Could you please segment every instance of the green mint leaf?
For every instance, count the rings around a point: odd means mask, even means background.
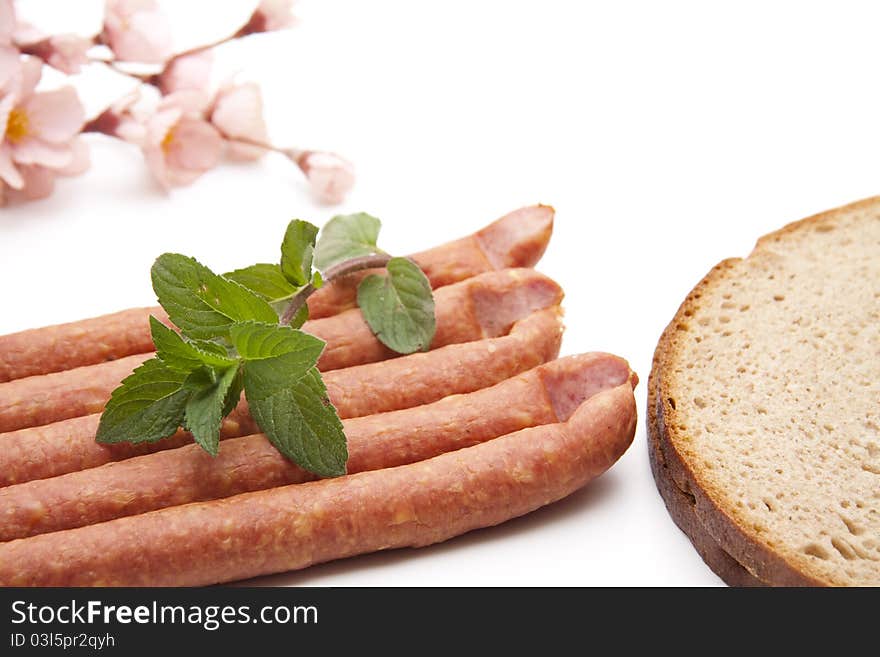
[[[252,322],[245,322],[233,326],[230,331],[232,342],[241,357],[248,361],[252,361],[283,356],[293,358],[287,363],[301,362],[294,377],[299,378],[310,368],[315,365],[325,345],[323,341],[307,333],[285,326]]]
[[[267,302],[243,286],[215,274],[194,259],[179,254],[165,253],[156,260],[151,270],[154,292],[173,323],[188,337],[202,339],[227,336],[229,327],[236,322],[252,320],[266,322],[277,322],[277,314]]]
[[[233,411],[240,401],[243,389],[243,375],[242,366],[237,367],[237,373],[227,391],[222,412],[222,417],[226,417]]]
[[[314,251],[314,264],[319,270],[324,271],[331,266],[347,259],[384,252],[376,246],[381,223],[379,219],[365,213],[347,215],[340,215],[333,218],[324,225]]]
[[[216,356],[220,356],[224,358],[226,362],[235,361],[235,359],[229,357],[227,349],[222,345],[212,341],[206,340],[189,339],[185,341],[203,352]]]
[[[260,263],[252,266],[233,271],[223,275],[226,278],[244,286],[271,304],[289,299],[296,293],[298,287],[290,283],[282,272],[281,267],[276,264]]]
[[[357,293],[358,304],[367,323],[380,341],[394,351],[405,354],[429,349],[436,327],[433,298],[430,283],[425,275],[417,265],[407,258],[394,257],[387,264],[387,275],[369,275],[361,281]]]
[[[312,275],[311,284],[315,290],[320,289],[324,284],[324,279],[319,271],[315,270]]]
[[[222,346],[204,341],[186,341],[177,333],[160,322],[150,315],[150,326],[152,338],[159,358],[169,367],[189,372],[203,365],[222,368],[230,367],[236,361],[227,356]]]
[[[302,287],[310,281],[315,240],[318,232],[318,227],[308,222],[300,220],[292,220],[287,227],[281,248],[281,271],[288,281],[298,287]]]
[[[289,375],[281,357],[249,362],[244,365],[244,387],[251,414],[271,442],[285,456],[300,466],[320,476],[337,476],[345,474],[348,455],[343,427],[335,408],[330,401],[318,370],[313,368],[299,378]]]
[[[192,391],[184,386],[188,373],[168,366],[156,357],[144,362],[115,389],[102,414],[95,439],[101,443],[116,443],[125,441],[134,443],[153,442],[171,435],[183,424],[185,407]]]
[[[193,373],[187,381],[186,385],[195,388],[185,406],[185,423],[188,429],[192,433],[196,443],[213,456],[217,455],[219,448],[220,427],[227,400],[227,394],[232,387],[239,373],[239,364],[225,370],[214,382],[210,376],[206,383],[202,374]]]
[[[290,327],[296,329],[302,327],[309,318],[309,312],[307,304],[303,304],[293,317],[289,324]]]

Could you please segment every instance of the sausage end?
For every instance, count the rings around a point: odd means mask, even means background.
[[[522,208],[508,214],[494,222],[476,234],[477,243],[492,266],[497,269],[512,267],[530,267],[537,263],[545,251],[552,233],[555,210],[550,206],[536,205]]]

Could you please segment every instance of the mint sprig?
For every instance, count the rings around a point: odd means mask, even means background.
[[[183,427],[192,432],[195,442],[212,455],[219,453],[221,420],[235,408],[244,392],[252,416],[274,446],[299,466],[323,477],[345,474],[347,451],[343,427],[316,365],[326,343],[299,329],[308,318],[307,297],[327,281],[366,268],[387,266],[387,273],[367,275],[358,290],[358,300],[366,322],[382,342],[401,353],[428,349],[434,332],[434,305],[429,281],[412,260],[387,256],[376,244],[381,223],[375,217],[362,213],[332,218],[320,233],[316,226],[301,220],[292,220],[285,231],[279,264],[260,263],[219,276],[191,257],[170,253],[158,257],[150,272],[156,297],[180,333],[150,317],[150,328],[157,355],[140,366],[113,392],[99,423],[97,440],[102,443],[158,441]]]

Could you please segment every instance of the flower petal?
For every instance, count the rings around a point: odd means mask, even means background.
[[[151,144],[147,144],[142,150],[149,169],[155,180],[167,191],[171,185],[168,174],[163,151],[159,145]]]
[[[169,108],[167,109],[161,109],[151,116],[146,123],[146,142],[156,147],[160,146],[168,133],[182,117],[183,113],[179,108]]]
[[[15,104],[15,98],[10,94],[0,98],[0,143],[5,139],[6,127],[7,129],[9,115]]]
[[[65,166],[56,171],[61,175],[70,176],[76,176],[81,174],[87,170],[91,164],[89,147],[84,138],[80,136],[74,139],[70,144],[72,157],[71,161]]]
[[[51,194],[54,189],[55,174],[51,170],[38,166],[27,165],[20,167],[24,180],[23,196],[29,200],[34,200],[47,197]]]
[[[133,14],[140,11],[155,11],[159,8],[156,0],[107,0],[105,4],[108,15],[113,15],[121,17],[127,20]]]
[[[30,23],[18,21],[13,32],[13,42],[19,47],[30,45],[47,38],[47,35]]]
[[[111,104],[110,109],[116,114],[121,114],[130,110],[141,100],[141,86],[138,85]]]
[[[41,78],[42,73],[43,61],[36,57],[28,56],[21,60],[21,77],[19,89],[17,91],[18,98],[23,101],[32,95]]]
[[[28,100],[24,108],[27,115],[33,131],[40,138],[50,142],[61,143],[69,140],[78,133],[84,123],[85,117],[84,109],[75,90],[70,86],[55,90],[37,93]]]
[[[19,53],[15,48],[8,46],[0,45],[0,93],[10,93],[17,90],[20,85],[20,81],[15,78],[20,78],[21,72],[21,66]]]
[[[0,181],[4,182],[10,187],[14,189],[21,189],[24,185],[24,181],[19,171],[13,162],[11,148],[7,143],[0,142]]]
[[[197,89],[181,89],[164,97],[160,103],[159,108],[161,110],[172,108],[178,108],[184,113],[192,115],[202,115],[207,109],[211,101],[210,97],[204,91]]]
[[[227,138],[265,143],[267,139],[267,131],[263,116],[263,108],[262,99],[259,87],[252,82],[225,88],[218,95],[211,117],[212,122]]]
[[[107,0],[104,27],[108,42],[117,59],[124,61],[134,61],[144,63],[162,63],[172,55],[171,32],[169,21],[154,2],[139,0]]]
[[[34,137],[26,137],[12,146],[12,156],[15,163],[23,165],[39,165],[56,169],[60,169],[69,165],[73,158],[73,151],[69,145],[46,142]]]
[[[162,93],[167,95],[183,89],[205,89],[210,82],[213,59],[213,52],[208,49],[177,57],[171,60],[160,75],[159,84]]]
[[[0,0],[0,44],[10,44],[16,25],[16,20],[13,2],[12,0]]]
[[[47,61],[50,65],[59,70],[70,75],[79,73],[83,65],[87,64],[89,60],[87,53],[91,46],[90,42],[85,38],[72,34],[63,34],[50,37],[49,41],[52,51]]]
[[[223,147],[223,142],[222,138],[215,128],[205,121],[183,117],[175,127],[172,141],[167,156],[169,168],[174,169],[184,169],[205,171],[218,163]]]
[[[129,115],[125,115],[120,118],[115,130],[115,135],[125,141],[140,146],[144,144],[146,140],[147,130],[144,124]]]
[[[295,18],[292,12],[293,0],[261,0],[255,13],[261,14],[265,21],[265,31],[272,31],[285,29],[292,26],[295,22]]]

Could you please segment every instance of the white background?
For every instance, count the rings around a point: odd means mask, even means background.
[[[646,385],[655,341],[690,288],[721,258],[746,255],[758,236],[795,219],[876,193],[880,185],[880,51],[876,3],[841,2],[441,2],[301,0],[296,29],[225,47],[217,55],[217,80],[237,70],[262,84],[272,139],[279,145],[338,150],[358,165],[358,184],[346,203],[338,209],[315,205],[294,168],[274,154],[254,165],[225,165],[167,196],[149,179],[138,150],[97,136],[91,137],[93,168],[80,178],[63,180],[49,200],[0,210],[0,334],[153,303],[148,273],[152,260],[163,251],[187,252],[219,271],[274,258],[286,222],[296,216],[321,224],[335,213],[365,210],[383,219],[382,247],[404,254],[457,238],[520,206],[541,202],[557,208],[554,236],[539,268],[566,288],[564,354],[603,349],[627,357],[643,379],[637,391],[640,421],[633,446],[611,471],[582,491],[540,512],[430,548],[369,555],[258,581],[269,584],[338,585],[719,585],[665,512],[649,471],[644,423]],[[176,42],[182,48],[223,34],[251,8],[246,0],[224,3],[173,2]],[[25,1],[28,15],[58,29],[96,30],[101,4]],[[77,83],[94,113],[127,88],[94,66]]]

